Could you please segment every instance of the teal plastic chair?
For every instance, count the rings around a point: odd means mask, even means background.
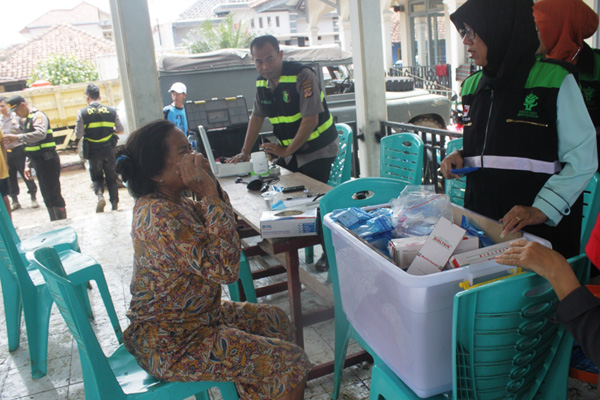
[[[19,291],[20,308],[11,310],[11,321],[9,325],[12,330],[20,329],[21,307],[23,311],[27,335],[32,376],[35,380],[47,374],[47,351],[50,314],[53,302],[39,271],[28,262],[24,263],[20,254],[6,225],[1,225],[0,230],[0,271],[2,271],[4,291],[5,278],[10,276],[13,287],[18,287]],[[60,259],[65,266],[71,280],[77,284],[79,293],[85,305],[89,318],[93,316],[87,293],[87,285],[90,280],[95,280],[103,301],[110,299],[108,288],[100,265],[92,258],[72,250],[65,250],[60,253]],[[109,317],[115,329],[119,326],[115,310],[111,303],[109,309]],[[17,302],[16,294],[12,291],[10,301]]]
[[[225,400],[239,399],[234,382],[162,382],[148,375],[137,363],[133,355],[128,352],[122,343],[112,355],[106,357],[87,317],[85,306],[82,302],[77,289],[78,284],[72,281],[65,271],[56,251],[51,248],[41,248],[33,252],[33,261],[45,279],[49,292],[56,303],[78,346],[82,369],[85,394],[87,400],[109,399],[113,400],[130,399],[140,400],[149,399],[182,399],[195,395],[196,399],[209,400],[207,390],[213,387],[219,388]],[[110,315],[112,306],[112,301],[110,296],[103,301]],[[120,340],[120,327],[116,336]]]
[[[505,279],[485,284],[458,293],[454,296],[452,333],[453,337],[453,385],[452,398],[457,400],[518,399],[561,399],[567,397],[567,379],[573,338],[561,327],[549,321],[548,317],[553,313],[558,300],[552,288],[545,279],[531,272],[527,272]],[[377,357],[372,372],[370,394],[370,400],[393,399],[419,400],[418,396]],[[568,260],[580,281],[589,274],[589,264],[584,254]],[[448,398],[443,394],[427,398],[439,400]]]
[[[71,249],[79,252],[79,247],[76,231],[70,227],[63,228],[36,235],[30,238],[21,241],[13,225],[9,215],[3,203],[0,207],[0,224],[6,228],[13,240],[20,256],[24,263],[27,264],[26,257],[26,253],[42,246],[48,246],[56,248],[59,251]],[[22,307],[20,299],[18,284],[16,277],[10,274],[5,267],[0,267],[0,282],[2,286],[2,291],[8,340],[9,351],[14,351],[20,347],[20,340]]]
[[[352,151],[353,135],[352,130],[349,125],[343,123],[339,123],[335,125],[338,132],[339,144],[339,151],[334,162],[331,167],[330,176],[327,184],[333,187],[335,187],[344,182],[348,181],[351,177],[352,155]],[[313,246],[305,248],[305,261],[308,265],[314,262],[314,249]]]
[[[230,297],[232,301],[241,301],[240,283],[242,286],[245,296],[247,302],[252,303],[257,303],[257,298],[249,263],[243,251],[242,250],[240,258],[240,269],[238,281],[232,283],[228,285]]]
[[[351,127],[343,123],[335,124],[338,133],[339,145],[339,151],[333,164],[332,165],[329,178],[327,184],[334,187],[351,179],[352,150],[353,134]]]
[[[445,193],[448,194],[452,203],[457,205],[464,206],[464,199],[466,187],[466,176],[462,176],[461,178],[453,179],[445,179]],[[461,138],[451,140],[447,143],[446,150],[446,154],[448,155],[454,151],[459,150],[463,148],[463,139]]]
[[[400,180],[412,184],[420,185],[422,182],[423,172],[424,145],[421,138],[415,134],[409,133],[398,133],[393,135],[382,137],[380,145],[380,176]]]
[[[585,248],[595,224],[600,210],[600,172],[595,172],[592,178],[583,191],[583,216],[582,225],[581,248],[581,253],[585,253]]]
[[[320,199],[320,208],[322,217],[336,209],[351,207],[361,207],[386,203],[398,196],[408,183],[396,179],[376,177],[366,177],[345,182],[331,190]],[[335,333],[334,364],[334,389],[331,396],[334,400],[338,398],[341,385],[342,373],[349,340],[353,339],[372,355],[373,353],[361,337],[351,326],[342,308],[341,297],[335,252],[331,236],[331,230],[322,224],[325,248],[329,265],[329,276],[331,280],[334,295]]]

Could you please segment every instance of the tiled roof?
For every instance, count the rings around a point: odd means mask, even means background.
[[[11,77],[16,80],[30,78],[32,68],[39,62],[53,55],[71,55],[90,62],[95,65],[97,55],[112,54],[116,52],[115,44],[108,40],[91,35],[70,25],[57,25],[25,43],[12,46],[0,51],[0,77]]]
[[[177,21],[183,21],[187,20],[200,21],[215,18],[216,16],[213,11],[215,7],[221,4],[228,3],[228,0],[198,0],[190,7],[186,10],[181,13]]]

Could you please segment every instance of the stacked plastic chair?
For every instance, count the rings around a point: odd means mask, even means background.
[[[452,203],[457,205],[464,206],[464,199],[466,187],[466,176],[462,176],[461,178],[453,179],[449,179],[445,180],[445,193],[448,194]],[[463,139],[461,138],[451,140],[447,143],[446,150],[446,154],[448,155],[454,151],[462,149],[463,145]]]
[[[28,342],[31,368],[33,379],[46,375],[47,367],[47,352],[50,314],[53,302],[39,271],[27,261],[19,251],[7,224],[3,223],[0,227],[0,274],[2,281],[5,308],[9,338],[19,339],[21,320],[21,309],[24,315]],[[60,259],[64,264],[71,280],[77,284],[78,294],[84,304],[88,317],[92,318],[93,316],[87,293],[87,286],[89,281],[94,280],[104,301],[111,298],[100,265],[92,258],[72,250],[62,250],[60,254]],[[109,317],[114,327],[118,326],[118,320],[111,302],[109,309]]]
[[[133,399],[137,400],[154,399],[183,399],[194,395],[199,400],[209,400],[208,389],[215,387],[220,389],[223,399],[228,400],[240,399],[233,382],[168,382],[160,381],[147,374],[122,344],[110,356],[106,357],[88,320],[85,305],[81,302],[76,284],[67,275],[55,250],[50,248],[42,248],[33,252],[33,261],[45,279],[48,289],[77,343],[81,362],[86,400],[110,399],[115,400]],[[109,313],[113,303],[109,297],[104,303]],[[120,338],[120,327],[114,326],[118,340]]]

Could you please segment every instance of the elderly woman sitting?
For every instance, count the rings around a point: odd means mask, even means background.
[[[125,146],[117,151],[117,171],[136,200],[132,221],[132,234],[134,249],[134,266],[131,288],[132,298],[128,315],[131,323],[124,333],[125,345],[145,370],[159,379],[169,381],[234,381],[241,399],[301,399],[310,365],[304,350],[290,342],[294,329],[284,312],[274,306],[221,301],[221,285],[236,281],[239,272],[240,246],[234,214],[226,193],[222,191],[203,156],[192,152],[185,135],[171,121],[159,120],[148,124],[132,133]],[[193,191],[198,201],[184,197],[184,191]]]

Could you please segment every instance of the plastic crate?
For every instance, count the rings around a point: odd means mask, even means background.
[[[504,266],[492,261],[424,276],[410,275],[398,267],[388,258],[351,232],[331,219],[328,213],[324,219],[325,225],[330,228],[335,249],[343,309],[352,325],[360,335],[398,377],[420,397],[426,397],[452,390],[452,319],[454,294],[462,290],[458,285],[465,281],[475,284],[506,275],[512,267]],[[477,220],[480,226],[493,240],[501,229],[498,223],[457,206],[453,206],[455,211],[454,222],[458,224],[463,213],[471,220]],[[539,241],[548,246],[548,242],[531,235],[525,234],[526,239]],[[491,228],[492,234],[485,228]]]

